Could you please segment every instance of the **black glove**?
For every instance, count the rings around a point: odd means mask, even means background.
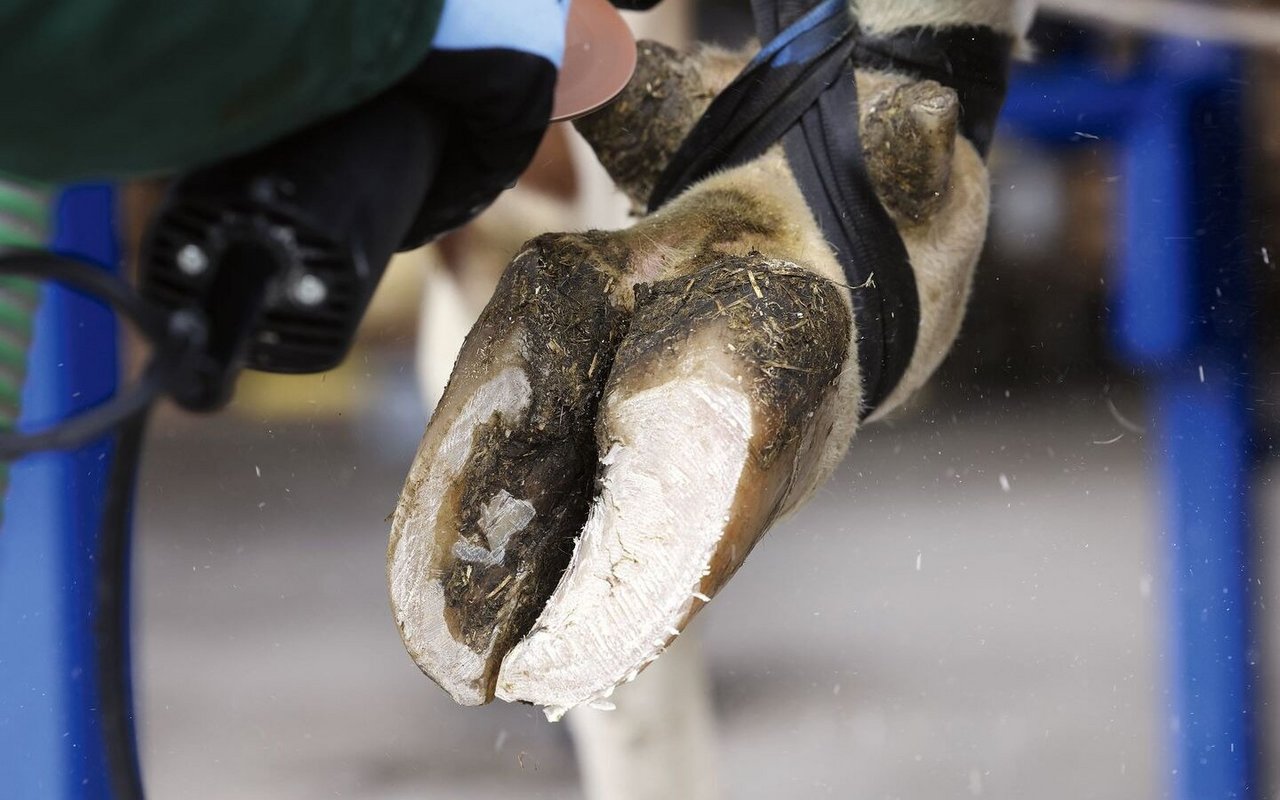
[[[443,121],[447,128],[440,166],[404,247],[415,246],[468,222],[513,184],[530,162],[550,121],[558,68],[563,54],[568,0],[526,0],[518,19],[510,15],[511,0],[447,0],[433,50],[401,84],[427,105],[436,119]]]
[[[439,170],[404,247],[416,246],[471,220],[513,184],[530,162],[548,125],[563,46],[569,0],[526,0],[518,19],[510,14],[511,0],[447,0],[435,47],[402,85],[417,95],[448,128]],[[632,10],[648,10],[661,0],[610,0],[616,7]]]
[[[476,50],[472,51],[433,51],[406,81],[406,87],[420,95],[447,127],[440,167],[404,246],[416,246],[468,222],[493,202],[501,192],[511,187],[532,159],[550,120],[557,67],[539,56],[512,50]]]

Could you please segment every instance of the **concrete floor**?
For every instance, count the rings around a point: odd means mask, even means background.
[[[809,506],[772,532],[695,625],[706,643],[720,723],[720,770],[728,797],[1133,799],[1162,797],[1160,713],[1162,582],[1155,497],[1142,438],[1122,431],[1100,390],[1024,401],[1017,395],[875,427],[860,437],[843,469]],[[152,796],[192,798],[570,798],[579,796],[567,729],[524,707],[460,708],[417,671],[402,650],[386,605],[383,570],[387,522],[419,431],[381,413],[278,427],[226,417],[164,426],[153,438],[139,510],[140,697],[145,764]],[[1278,490],[1268,481],[1264,489],[1274,519]],[[1140,421],[1140,403],[1115,402]]]

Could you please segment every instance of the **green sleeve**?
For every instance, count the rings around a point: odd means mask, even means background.
[[[395,82],[420,61],[429,48],[444,0],[64,0],[0,0],[0,161],[0,172],[47,182],[172,172],[253,148],[370,97]]]

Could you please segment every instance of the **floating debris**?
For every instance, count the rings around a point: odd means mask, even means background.
[[[1145,428],[1134,423],[1121,414],[1109,396],[1106,400],[1109,411],[1118,424],[1127,431],[1138,436],[1146,435]]]

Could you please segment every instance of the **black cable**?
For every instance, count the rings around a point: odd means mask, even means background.
[[[204,332],[202,321],[189,311],[170,314],[148,304],[126,283],[107,271],[80,261],[41,250],[0,247],[0,273],[40,280],[57,282],[110,306],[133,324],[155,349],[140,379],[104,402],[43,430],[33,431],[0,430],[0,460],[11,460],[33,452],[73,449],[101,437],[133,416],[142,412],[180,379],[187,358],[202,339]]]
[[[150,409],[148,404],[119,422],[113,450],[98,544],[93,627],[95,631],[98,708],[113,800],[143,800],[144,796],[133,712],[130,648],[130,608],[129,595],[131,507],[135,493],[142,446]]]
[[[168,330],[168,315],[146,302],[126,283],[112,273],[74,258],[60,255],[45,250],[29,248],[3,247],[0,251],[0,273],[62,283],[93,298],[104,301],[132,322],[153,343],[163,339]]]

